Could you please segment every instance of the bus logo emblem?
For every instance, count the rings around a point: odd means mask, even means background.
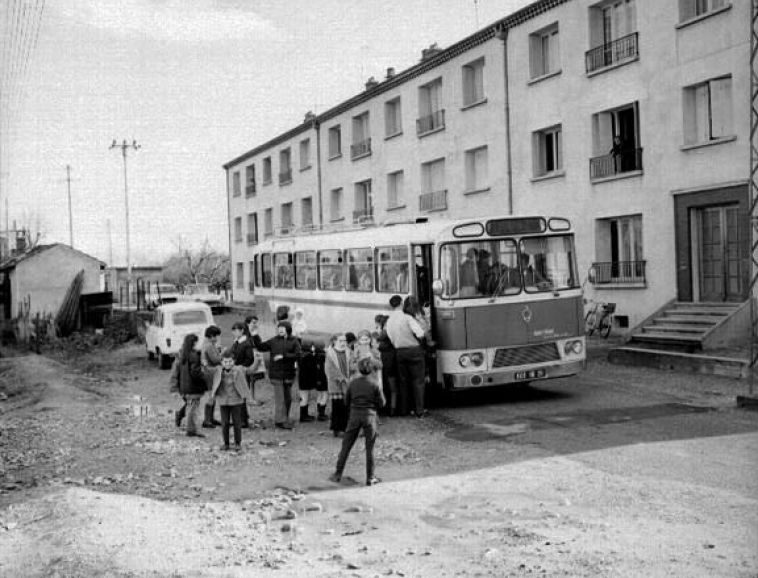
[[[532,312],[528,305],[526,306],[525,306],[521,313],[522,318],[524,322],[528,324],[531,322],[532,318]]]

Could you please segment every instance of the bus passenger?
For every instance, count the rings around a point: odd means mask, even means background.
[[[395,416],[397,411],[397,399],[396,356],[395,349],[388,337],[386,331],[386,323],[388,319],[387,315],[380,314],[375,317],[377,346],[382,364],[382,384],[385,397],[389,402],[389,406],[387,409],[389,416]]]
[[[477,293],[477,287],[479,283],[479,278],[477,270],[477,262],[478,254],[476,248],[468,248],[466,255],[466,259],[460,264],[460,297],[474,297]]]
[[[522,274],[525,287],[536,287],[541,283],[545,283],[545,278],[536,270],[533,267],[530,263],[530,255],[527,253],[521,253],[520,257]]]
[[[415,409],[412,414],[420,418],[426,414],[423,405],[425,382],[425,353],[421,345],[421,341],[425,334],[424,330],[413,316],[405,314],[401,307],[403,303],[402,299],[399,295],[395,295],[389,300],[392,311],[386,324],[387,334],[396,351],[397,368],[400,385],[399,389],[401,396],[400,400],[401,406],[400,411],[404,413],[406,409],[405,402],[408,396],[412,391]]]
[[[335,437],[343,436],[347,425],[347,409],[344,402],[344,398],[349,380],[349,366],[350,360],[346,337],[344,333],[332,335],[329,346],[326,351],[325,364],[329,396],[331,400],[331,420],[330,427]]]

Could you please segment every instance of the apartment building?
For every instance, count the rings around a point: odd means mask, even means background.
[[[370,79],[363,92],[321,114],[311,115],[299,126],[226,164],[235,301],[252,300],[252,255],[260,226],[264,234],[306,233],[314,228],[374,223],[424,216],[428,218],[541,213],[566,216],[575,223],[580,270],[595,298],[616,302],[622,326],[634,326],[667,301],[739,301],[747,299],[750,273],[749,196],[749,3],[726,0],[605,0],[540,0],[447,48],[429,47],[418,64],[396,74],[391,68],[380,82]]]

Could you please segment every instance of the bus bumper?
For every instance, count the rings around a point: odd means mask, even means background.
[[[528,369],[510,368],[502,368],[490,371],[454,374],[444,373],[444,384],[446,389],[460,389],[531,382],[575,375],[585,368],[586,360],[578,360],[558,365],[554,365]]]

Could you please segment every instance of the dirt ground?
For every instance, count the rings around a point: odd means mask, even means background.
[[[168,376],[146,360],[143,346],[134,345],[60,361],[43,356],[3,357],[0,364],[0,576],[420,576],[758,576],[758,492],[754,478],[725,475],[729,468],[750,468],[749,457],[758,455],[758,437],[755,433],[636,445],[558,457],[531,447],[494,440],[473,445],[443,436],[449,426],[444,419],[385,419],[377,446],[378,474],[386,481],[375,487],[364,487],[362,443],[356,445],[341,487],[327,482],[340,445],[323,422],[301,424],[292,432],[271,429],[271,391],[264,389],[265,405],[253,411],[259,428],[244,430],[242,453],[219,452],[220,430],[205,430],[207,439],[186,438],[174,425],[173,414],[179,400],[168,392]],[[693,477],[676,474],[696,460],[706,472],[724,472]]]

